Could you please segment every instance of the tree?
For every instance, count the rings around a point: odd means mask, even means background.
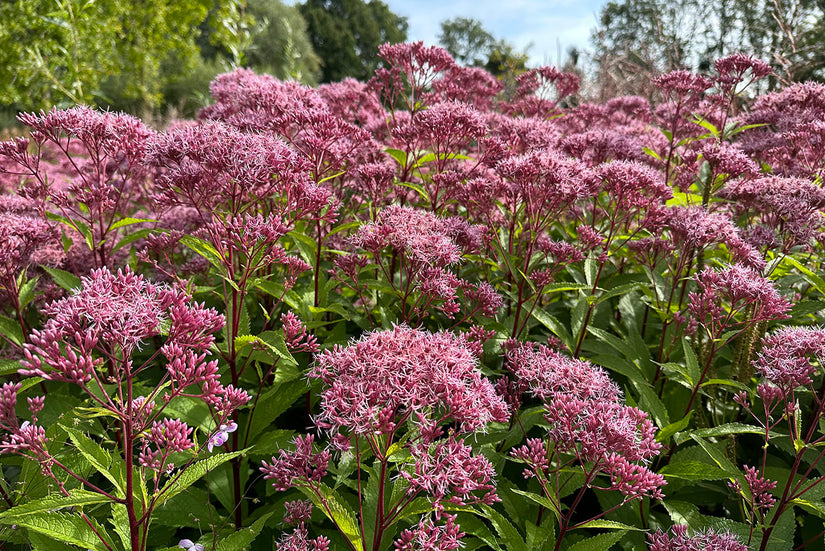
[[[278,0],[248,0],[247,12],[255,21],[251,34],[251,43],[245,54],[245,63],[259,71],[269,73],[280,79],[290,78],[310,84],[316,84],[320,67],[320,60],[314,51],[307,30],[307,24],[296,6],[287,5]]]
[[[406,41],[408,25],[406,18],[393,13],[385,3],[379,0],[309,0],[298,6],[306,22],[308,32],[314,50],[321,60],[321,82],[339,81],[348,76],[361,80],[369,80],[379,65],[378,46],[384,43],[397,43]]]
[[[243,27],[241,23],[244,0],[14,0],[0,4],[0,103],[23,111],[82,103],[128,109],[136,113],[157,108],[162,104],[163,62],[174,59],[176,74],[194,66],[200,55],[195,29],[207,20],[216,30],[212,39],[230,52],[235,42],[242,44]]]
[[[825,12],[825,3],[820,0],[612,0],[602,8],[599,23],[592,36],[596,52],[597,80],[604,96],[628,93],[646,95],[652,92],[650,85],[651,76],[683,67],[703,72],[710,70],[713,60],[738,52],[744,52],[763,59],[775,66],[780,80],[794,80],[825,77],[825,56],[823,52]]]
[[[437,38],[439,43],[461,64],[482,67],[487,63],[496,41],[492,34],[485,29],[480,21],[472,18],[458,17],[446,20],[440,23],[441,31]]]

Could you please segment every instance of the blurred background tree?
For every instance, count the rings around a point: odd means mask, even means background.
[[[654,93],[650,81],[653,75],[681,68],[702,72],[710,71],[713,60],[737,52],[744,52],[763,59],[776,68],[777,77],[766,81],[767,87],[775,87],[777,83],[825,78],[825,0],[610,0],[601,9],[598,27],[592,32],[594,75],[600,99],[625,94],[649,96]]]
[[[298,7],[275,0],[248,0],[247,12],[255,22],[252,29],[250,45],[246,52],[246,64],[260,72],[266,72],[280,79],[292,79],[312,85],[317,84],[320,73],[320,59],[315,52],[307,30],[307,25]]]
[[[339,81],[346,77],[352,77],[364,81],[372,77],[381,60],[378,56],[378,46],[388,42],[393,43],[404,42],[407,38],[408,24],[406,18],[393,13],[385,3],[379,0],[309,0],[298,6],[307,24],[307,30],[314,50],[321,60],[320,82],[330,82]]]

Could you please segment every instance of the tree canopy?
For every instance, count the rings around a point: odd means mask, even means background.
[[[346,77],[351,77],[361,80],[369,80],[379,65],[378,46],[384,43],[395,43],[404,42],[407,37],[408,24],[406,18],[393,13],[385,3],[379,0],[309,0],[298,6],[307,24],[307,30],[314,50],[321,60],[321,82],[339,81]]]
[[[779,2],[772,0],[611,0],[602,8],[598,25],[592,36],[599,82],[608,88],[604,94],[625,93],[645,93],[649,87],[650,77],[661,72],[684,68],[705,72],[710,69],[713,60],[737,52],[745,52],[765,60],[777,68],[777,80],[794,81],[825,77],[825,54],[822,47],[825,36],[825,3],[820,0],[794,0]]]

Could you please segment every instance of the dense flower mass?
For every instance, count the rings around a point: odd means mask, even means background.
[[[619,389],[603,370],[585,361],[571,359],[545,346],[533,347],[526,345],[520,345],[509,352],[507,360],[518,385],[541,399],[545,405],[545,419],[549,423],[547,436],[558,452],[574,455],[579,462],[593,465],[594,472],[602,470],[611,476],[611,488],[618,490],[629,498],[648,496],[662,499],[661,487],[666,483],[663,476],[653,473],[646,465],[660,452],[661,444],[655,440],[655,428],[644,411],[621,403],[622,396]],[[528,464],[525,476],[548,476],[551,465],[547,457],[547,451],[539,439],[530,439],[525,446],[513,450],[512,456]]]
[[[687,534],[687,525],[675,525],[672,529],[672,536],[665,532],[659,531],[648,536],[649,542],[648,551],[691,551],[695,550],[718,551],[747,551],[748,547],[742,543],[733,535],[729,533],[718,533],[711,529],[691,535]]]
[[[319,426],[358,434],[391,433],[408,419],[417,420],[424,425],[430,422],[449,421],[456,423],[464,433],[481,430],[490,422],[506,422],[509,418],[508,408],[491,383],[479,371],[476,361],[464,339],[448,332],[432,333],[403,326],[397,326],[390,330],[373,332],[348,346],[325,351],[318,356],[309,376],[321,380],[326,387],[321,394],[321,412],[315,421]]]
[[[825,409],[825,275],[825,85],[788,84],[765,63],[742,52],[702,63],[702,74],[680,69],[654,78],[639,70],[648,60],[607,57],[609,78],[633,72],[633,94],[595,101],[578,68],[526,67],[495,43],[486,66],[463,67],[445,49],[418,43],[382,45],[374,78],[310,86],[239,68],[217,77],[196,120],[175,120],[156,132],[135,117],[80,106],[18,116],[24,130],[0,144],[0,497],[0,538],[15,547],[109,549],[272,547],[285,551],[515,549],[634,548],[647,545],[654,551],[804,548],[821,526],[809,517],[822,509]],[[794,31],[781,16],[776,22],[790,41]]]

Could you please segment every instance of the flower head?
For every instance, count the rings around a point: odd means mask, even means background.
[[[671,528],[672,536],[660,530],[653,534],[648,534],[648,551],[693,551],[697,550],[710,551],[747,551],[748,547],[740,542],[735,536],[727,532],[717,533],[712,529],[702,532],[697,532],[691,535],[687,534],[687,525],[676,525]]]
[[[506,421],[509,417],[507,406],[489,381],[480,372],[465,339],[448,332],[431,333],[401,325],[390,330],[373,332],[348,346],[321,352],[308,377],[320,379],[326,386],[321,395],[321,412],[316,421],[322,427],[345,430],[360,434],[391,431],[404,419],[421,416],[454,421],[462,432],[481,430],[492,421]]]

